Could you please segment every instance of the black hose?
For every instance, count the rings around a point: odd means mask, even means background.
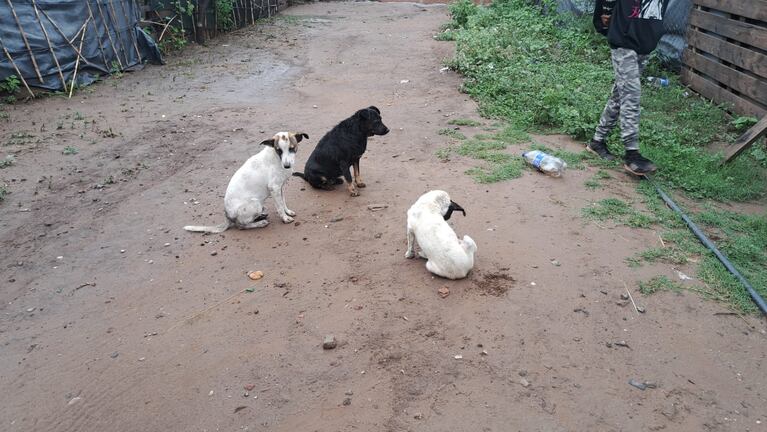
[[[681,217],[690,229],[703,244],[714,254],[730,273],[734,275],[746,289],[755,303],[762,312],[767,316],[767,304],[763,298],[756,292],[750,284],[722,253],[718,249],[699,228],[676,204],[670,197],[663,192],[660,188],[649,176],[645,175],[645,177],[654,187],[665,203]]]

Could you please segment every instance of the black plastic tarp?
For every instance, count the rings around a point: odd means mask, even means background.
[[[19,73],[29,86],[52,90],[63,90],[70,87],[77,67],[75,86],[88,85],[101,75],[141,67],[145,62],[162,63],[161,55],[154,41],[139,26],[139,7],[134,0],[0,0],[0,81]]]

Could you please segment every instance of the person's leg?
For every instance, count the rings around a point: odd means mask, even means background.
[[[587,147],[587,149],[605,159],[612,160],[615,158],[606,147],[605,140],[617,123],[620,113],[620,98],[618,82],[618,63],[616,60],[616,51],[614,48],[611,52],[612,62],[615,74],[616,80],[612,88],[610,97],[604,109],[592,140]]]
[[[641,73],[647,62],[647,56],[641,56],[632,50],[619,48],[614,50],[613,61],[618,63],[616,70],[616,84],[619,88],[620,104],[620,116],[621,138],[625,148],[625,168],[635,174],[642,175],[656,170],[655,165],[639,153],[639,131],[641,88]]]

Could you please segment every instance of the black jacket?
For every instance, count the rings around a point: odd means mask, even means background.
[[[596,0],[593,21],[597,31],[607,36],[611,48],[624,48],[633,50],[643,56],[653,51],[664,33],[663,18],[669,0]],[[601,15],[612,15],[607,29],[602,25]]]

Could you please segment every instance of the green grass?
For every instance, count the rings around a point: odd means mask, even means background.
[[[684,288],[680,284],[671,280],[668,277],[661,275],[654,277],[647,281],[641,281],[639,284],[639,289],[641,293],[647,295],[662,291],[678,291]]]
[[[542,14],[539,8],[524,0],[499,0],[486,7],[475,6],[470,0],[460,0],[450,5],[452,20],[447,26],[449,37],[456,42],[456,55],[448,64],[466,77],[462,89],[476,99],[484,116],[501,119],[523,130],[557,132],[585,141],[591,137],[613,83],[613,74],[605,38],[594,32],[588,18],[578,19],[568,15]],[[731,141],[735,136],[724,110],[700,98],[686,95],[677,77],[672,74],[670,87],[658,88],[647,86],[642,97],[642,123],[639,131],[642,152],[660,167],[655,178],[668,187],[684,191],[690,197],[741,201],[763,196],[767,183],[764,166],[767,162],[767,153],[751,152],[720,168],[721,155],[708,154],[702,147],[714,141]],[[608,146],[616,153],[623,152],[616,133],[608,139]],[[658,65],[650,65],[651,73],[657,73]]]
[[[483,124],[482,123],[474,120],[468,119],[458,118],[460,119],[453,119],[447,122],[451,125],[462,126],[466,126],[473,127],[480,126]]]
[[[601,200],[582,210],[582,214],[585,218],[598,221],[605,221],[610,220],[616,223],[638,228],[648,228],[658,220],[651,215],[639,211],[635,209],[628,203],[622,200],[615,198],[607,198]]]
[[[465,135],[453,129],[449,128],[444,128],[437,131],[438,134],[459,140],[463,140],[467,138],[466,137]]]
[[[77,148],[71,146],[67,146],[63,149],[62,154],[67,155],[74,155],[78,153],[79,152]]]

